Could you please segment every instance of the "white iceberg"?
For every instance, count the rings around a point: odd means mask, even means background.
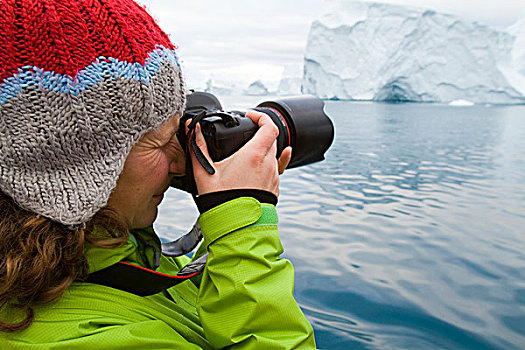
[[[501,104],[525,103],[525,92],[521,88],[521,82],[525,80],[525,61],[522,56],[525,51],[516,50],[514,43],[517,35],[497,30],[475,22],[464,21],[455,16],[422,9],[377,3],[367,3],[340,1],[331,1],[331,10],[312,23],[305,53],[303,83],[303,92],[317,95],[323,98],[430,102],[449,102],[461,100],[482,104],[488,103]]]
[[[524,17],[509,28],[507,31],[516,37],[514,46],[512,52],[512,65],[521,75],[525,76],[525,17]]]
[[[263,84],[261,80],[257,80],[249,85],[249,86],[244,92],[245,95],[254,96],[263,96],[268,94],[268,90],[266,86]]]
[[[277,91],[279,95],[299,95],[301,94],[302,82],[302,78],[300,77],[283,77],[280,81],[278,88],[278,91]]]
[[[525,95],[525,17],[524,17],[509,28],[507,31],[516,38],[511,53],[509,60],[500,63],[499,67],[507,79],[521,94]]]
[[[302,87],[302,67],[294,66],[289,65],[284,67],[283,73],[280,81],[278,87],[278,91],[277,91],[279,95],[300,95]]]
[[[233,83],[225,82],[216,83],[213,78],[210,77],[207,81],[206,83],[206,87],[203,91],[217,95],[224,96],[235,94],[238,90],[234,84]]]

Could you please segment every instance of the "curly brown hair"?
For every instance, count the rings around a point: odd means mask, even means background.
[[[102,209],[82,228],[74,229],[21,208],[8,196],[0,191],[0,310],[3,315],[20,315],[15,322],[0,318],[0,332],[13,332],[26,329],[31,323],[34,317],[33,307],[57,300],[73,281],[86,279],[88,272],[88,263],[83,253],[85,240],[103,248],[112,248],[120,246],[128,240],[129,232],[127,226],[114,211],[107,207]],[[91,237],[95,226],[109,232],[107,237]]]

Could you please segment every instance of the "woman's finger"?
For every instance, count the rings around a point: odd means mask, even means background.
[[[246,144],[247,148],[252,148],[260,151],[265,154],[269,152],[274,142],[279,134],[278,128],[274,123],[269,116],[263,113],[255,111],[250,111],[245,115],[248,117],[255,123],[259,126],[259,129],[251,140]]]
[[[278,166],[279,174],[282,174],[288,165],[291,159],[292,149],[289,145],[283,151],[278,161]]]

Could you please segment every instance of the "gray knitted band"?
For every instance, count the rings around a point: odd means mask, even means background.
[[[179,64],[175,53],[171,50],[160,47],[151,53],[144,65],[111,59],[101,58],[80,72],[74,78],[40,70],[35,67],[23,67],[15,77],[4,80],[0,87],[0,189],[14,199],[21,207],[64,224],[73,226],[85,223],[106,204],[132,147],[145,133],[157,127],[172,116],[183,113],[185,99],[183,81]]]

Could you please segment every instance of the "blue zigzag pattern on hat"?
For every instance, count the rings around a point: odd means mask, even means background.
[[[31,87],[37,87],[56,92],[70,94],[77,96],[84,91],[108,78],[117,77],[148,83],[150,78],[157,72],[164,63],[171,63],[181,67],[175,51],[159,45],[155,50],[151,52],[144,65],[137,63],[130,63],[126,61],[120,61],[114,58],[101,56],[92,64],[79,71],[74,78],[68,75],[58,74],[33,66],[26,66],[19,68],[18,73],[11,77],[4,80],[0,87],[0,107],[22,92],[24,88]]]

